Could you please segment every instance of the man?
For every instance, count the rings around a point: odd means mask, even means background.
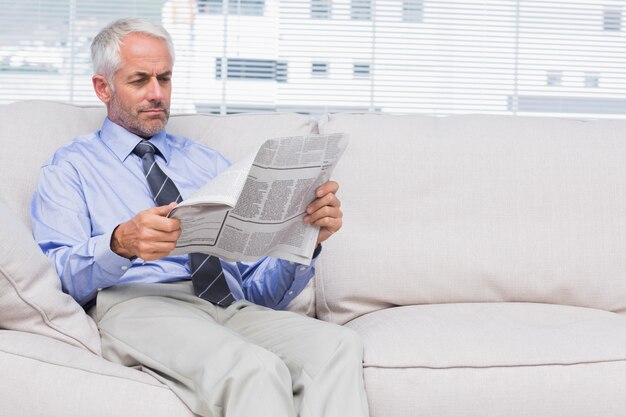
[[[165,217],[175,203],[157,204],[164,188],[186,197],[229,165],[219,153],[185,138],[169,136],[164,129],[168,119],[174,54],[169,34],[162,27],[136,18],[114,22],[99,33],[91,45],[94,64],[93,86],[97,97],[106,104],[108,116],[99,131],[76,139],[56,152],[43,167],[31,207],[33,229],[37,242],[55,264],[65,290],[86,307],[96,299],[97,305],[90,312],[100,327],[104,357],[128,366],[139,366],[165,383],[199,416],[279,417],[286,416],[350,417],[368,415],[362,377],[362,347],[355,333],[343,328],[281,310],[305,287],[315,269],[268,257],[252,264],[230,263],[207,257],[194,265],[194,256],[169,256],[180,234],[180,221]],[[317,199],[309,206],[304,221],[320,227],[318,245],[340,229],[342,224],[337,184],[330,181],[317,189]],[[212,264],[211,284],[199,294],[214,291],[220,281],[227,292],[210,302],[196,296],[190,278],[192,274],[204,275],[203,264]],[[153,186],[155,172],[163,178],[158,191]]]

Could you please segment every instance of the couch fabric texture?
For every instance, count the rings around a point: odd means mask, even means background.
[[[0,241],[0,328],[26,332],[38,329],[38,333],[71,345],[87,349],[97,355],[101,355],[99,333],[94,323],[84,313],[82,309],[69,295],[62,292],[60,281],[53,267],[31,236],[29,230],[15,214],[0,201],[0,230],[2,234]]]
[[[60,282],[51,264],[38,248],[30,233],[29,203],[43,162],[73,137],[99,129],[106,114],[104,107],[80,107],[58,103],[34,101],[0,106],[0,140],[5,150],[0,155],[0,298],[0,366],[3,376],[0,380],[0,416],[15,417],[129,417],[180,417],[193,415],[168,388],[146,373],[109,362],[100,357],[100,339],[94,322],[72,298],[60,291]],[[218,117],[206,115],[173,116],[168,125],[168,131],[206,143],[235,160],[252,151],[267,138],[311,133],[317,127],[309,117],[293,114],[268,114]],[[289,307],[295,311],[311,314],[314,307],[312,284]]]
[[[191,115],[172,116],[167,130],[202,141],[235,161],[267,138],[301,134],[342,132],[350,135],[350,143],[335,172],[344,214],[344,228],[325,243],[315,279],[288,308],[357,330],[365,343],[364,372],[371,417],[467,416],[486,417],[626,417],[626,121],[476,115],[441,117],[370,114],[338,114],[323,116],[318,123],[307,116],[295,114],[244,114],[231,116]],[[22,417],[135,416],[192,416],[170,390],[145,372],[111,363],[100,357],[97,329],[81,308],[59,289],[58,279],[30,236],[28,205],[42,162],[72,137],[98,129],[105,114],[103,108],[86,108],[51,102],[23,102],[0,106],[0,136],[5,152],[0,153],[0,347],[1,389],[0,416]]]
[[[343,230],[327,242],[316,278],[317,317],[351,327],[363,336],[365,348],[365,378],[372,416],[546,416],[626,416],[626,407],[626,218],[626,121],[604,120],[587,121],[567,119],[477,115],[440,117],[363,114],[337,114],[321,118],[319,132],[346,132],[352,140],[334,174],[339,183],[345,218]]]

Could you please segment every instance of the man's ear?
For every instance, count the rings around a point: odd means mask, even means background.
[[[92,82],[94,90],[97,96],[103,103],[108,104],[111,99],[112,93],[109,83],[106,78],[101,75],[94,75],[92,78]]]

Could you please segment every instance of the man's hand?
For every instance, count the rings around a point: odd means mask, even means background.
[[[307,214],[304,218],[304,222],[321,228],[317,240],[318,244],[324,241],[337,231],[342,227],[342,220],[343,214],[340,208],[341,203],[336,194],[339,188],[338,182],[330,181],[321,185],[316,191],[317,198],[307,207]]]
[[[110,244],[111,250],[120,256],[130,259],[134,257],[138,257],[144,260],[155,260],[167,256],[173,250],[180,235],[180,220],[166,217],[169,212],[175,207],[176,203],[172,203],[166,206],[155,207],[142,211],[130,220],[119,225],[113,233]]]

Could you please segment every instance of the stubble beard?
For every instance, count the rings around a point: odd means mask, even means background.
[[[114,93],[110,103],[111,120],[133,133],[144,138],[149,138],[153,136],[164,129],[169,117],[169,108],[165,103],[161,102],[153,103],[146,106],[139,106],[133,109],[129,106],[125,106],[122,102],[118,100]],[[157,116],[152,116],[145,120],[141,118],[142,112],[150,109],[160,109],[164,112]]]

